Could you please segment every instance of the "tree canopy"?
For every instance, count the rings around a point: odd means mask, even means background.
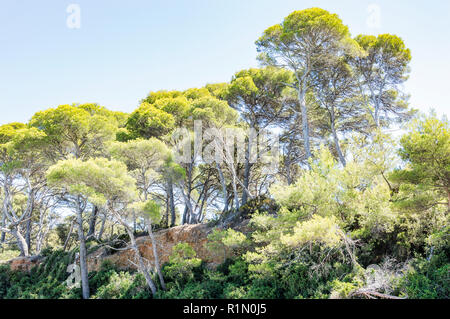
[[[411,52],[400,36],[391,34],[351,36],[350,29],[337,15],[318,7],[293,12],[278,23],[264,30],[256,42],[260,66],[235,71],[227,82],[180,90],[150,91],[131,113],[118,112],[94,103],[58,105],[38,112],[26,123],[11,123],[0,126],[0,261],[20,256],[20,262],[35,262],[39,265],[28,272],[13,271],[8,264],[0,264],[0,298],[241,298],[245,299],[286,298],[449,298],[450,131],[448,119],[419,113],[408,106],[408,95],[403,89],[410,72]],[[80,275],[81,283],[71,282]],[[114,263],[124,262],[119,270]]]

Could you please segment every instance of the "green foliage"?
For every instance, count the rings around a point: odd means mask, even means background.
[[[138,109],[131,114],[127,121],[126,128],[131,134],[132,139],[141,137],[144,138],[159,137],[168,133],[174,128],[175,120],[172,115],[158,108],[151,104],[144,102]]]
[[[172,248],[172,253],[169,259],[169,264],[163,267],[164,271],[169,279],[171,279],[178,285],[188,282],[194,278],[193,269],[200,267],[202,263],[201,259],[196,258],[196,253],[190,245],[186,243],[179,243]]]
[[[93,206],[105,220],[101,226],[103,237],[110,236],[107,251],[125,247],[132,233],[129,213],[133,215],[135,231],[144,234],[142,216],[149,235],[153,223],[162,225],[175,224],[175,211],[181,200],[186,206],[183,222],[199,222],[221,216],[208,236],[206,248],[219,257],[220,265],[205,264],[188,243],[176,243],[168,262],[161,267],[167,290],[159,289],[156,295],[150,293],[145,278],[134,270],[117,269],[109,262],[89,274],[90,295],[95,299],[166,298],[350,298],[355,290],[362,289],[412,298],[449,298],[450,146],[449,122],[434,115],[417,117],[400,140],[383,133],[382,129],[411,119],[413,114],[400,87],[408,78],[411,53],[401,38],[388,34],[351,38],[349,29],[338,16],[320,8],[311,8],[290,13],[281,23],[268,28],[256,42],[262,68],[250,68],[235,73],[230,82],[185,90],[151,92],[130,115],[111,111],[97,104],[63,105],[36,113],[28,124],[12,123],[0,126],[0,196],[3,216],[2,231],[6,236],[0,260],[10,259],[27,250],[20,237],[31,237],[30,253],[35,254],[35,239],[48,248],[41,251],[42,263],[28,272],[12,271],[7,264],[0,264],[0,298],[81,298],[81,288],[69,289],[65,283],[67,266],[73,262],[75,252],[53,251],[52,247],[63,246],[73,221],[59,213],[59,207],[75,209],[83,223],[79,230],[89,229],[88,253],[100,248],[94,242],[99,227],[82,219]],[[211,138],[212,132],[228,127],[241,134],[246,127],[281,131],[282,169],[269,174],[259,163],[233,165],[234,157],[222,163],[210,163],[191,152],[192,164],[179,164],[171,149],[180,137],[171,134],[182,128],[187,137],[195,136],[191,128],[198,119],[209,132],[204,138]],[[112,217],[119,221],[121,228],[109,231]],[[233,151],[246,149],[245,145],[238,145]],[[204,143],[204,152],[213,145]]]
[[[253,277],[249,271],[249,264],[240,258],[228,259],[214,270],[210,270],[206,268],[197,268],[196,276],[191,276],[189,280],[180,285],[172,285],[172,278],[165,276],[168,280],[168,290],[165,292],[159,292],[158,298],[172,298],[205,299],[223,298],[228,299],[265,299],[288,298],[327,298],[332,290],[334,281],[344,277],[350,270],[342,265],[337,265],[326,274],[320,277],[312,273],[314,273],[307,264],[293,264],[285,269],[269,277]]]
[[[270,276],[256,277],[252,275],[251,264],[240,258],[227,259],[224,263],[213,269],[206,268],[199,262],[182,264],[187,260],[193,261],[194,252],[185,245],[175,248],[171,262],[163,266],[163,274],[166,279],[167,291],[159,291],[155,298],[208,299],[220,298],[231,299],[327,298],[347,298],[351,292],[363,286],[361,268],[353,269],[347,264],[338,262],[336,257],[327,267],[326,271],[318,271],[317,262],[310,253],[303,255],[302,261],[292,262],[274,271]],[[0,266],[0,298],[80,298],[80,289],[67,290],[64,281],[67,277],[66,268],[71,259],[69,253],[54,252],[50,254],[47,260],[38,268],[34,269],[29,273],[11,272],[7,266]],[[449,275],[448,254],[441,252],[429,261],[420,258],[413,261],[408,271],[395,284],[395,295],[417,298],[448,298],[449,294],[448,275]],[[98,272],[92,272],[88,276],[93,299],[138,299],[151,297],[141,274],[127,271],[118,271],[111,263],[105,262]]]
[[[297,223],[293,230],[293,234],[286,235],[282,235],[280,239],[281,243],[294,248],[310,243],[318,244],[319,243],[329,247],[334,247],[341,244],[341,237],[338,232],[338,227],[335,218],[314,216],[311,220],[306,221],[302,223]]]
[[[208,241],[205,246],[210,251],[214,254],[218,256],[223,256],[223,263],[227,259],[228,255],[241,255],[245,251],[249,244],[247,237],[243,233],[236,231],[230,228],[223,230],[216,228],[208,235]]]
[[[151,200],[146,202],[143,208],[143,212],[153,221],[158,221],[161,217],[161,208],[155,201],[151,201]]]
[[[278,214],[278,218],[266,216],[255,216],[254,220],[255,224],[268,223],[274,223],[273,231],[276,232],[282,229],[288,229],[296,224],[298,220],[307,220],[315,214],[325,217],[335,216],[339,220],[338,225],[342,228],[348,227],[354,223],[358,223],[358,233],[381,237],[392,229],[392,224],[394,216],[390,204],[390,189],[379,172],[376,159],[371,156],[367,149],[363,149],[364,157],[356,157],[347,163],[345,168],[341,168],[327,149],[323,148],[317,154],[317,160],[311,164],[311,170],[305,171],[295,184],[289,186],[275,185],[272,189],[272,193],[279,204],[283,206]]]
[[[81,292],[80,288],[68,289],[65,282],[69,274],[66,272],[68,265],[73,262],[74,252],[51,251],[47,251],[45,260],[38,266],[32,268],[30,272],[11,271],[8,265],[0,265],[0,299],[77,299],[81,298]],[[110,263],[104,262],[101,266],[99,271],[94,271],[89,274],[89,281],[92,298],[123,298],[128,299],[145,298],[149,297],[144,278],[138,274],[126,272],[120,272]]]
[[[402,39],[395,35],[387,34],[381,34],[377,36],[358,35],[355,40],[363,50],[363,54],[351,57],[350,62],[354,67],[360,84],[363,101],[377,127],[384,126],[388,126],[393,122],[401,122],[411,117],[414,111],[408,111],[407,97],[400,93],[398,86],[407,80],[409,72],[409,64],[411,60],[411,52],[406,46]]]
[[[293,83],[293,74],[287,70],[270,67],[262,69],[253,69],[243,70],[236,73],[227,89],[225,96],[231,107],[239,111],[241,118],[252,127],[257,128],[264,128],[276,121],[283,110],[282,98],[287,85]]]
[[[0,173],[13,175],[19,173],[21,169],[32,168],[36,169],[41,166],[45,165],[45,160],[40,157],[46,134],[35,128],[30,128],[20,123],[12,123],[0,126]],[[41,162],[39,163],[38,158]]]
[[[266,196],[259,196],[248,200],[246,204],[240,207],[239,213],[241,217],[245,219],[250,217],[254,214],[265,213],[275,215],[281,207],[273,199]]]
[[[400,280],[398,288],[402,294],[414,299],[448,299],[450,296],[450,267],[448,253],[447,249],[447,254],[443,252],[438,255],[433,257],[431,261],[420,258],[414,261],[413,266],[404,277]]]
[[[296,73],[295,75],[298,81],[307,71],[311,71],[324,60],[329,59],[334,59],[337,52],[343,49],[353,53],[359,51],[358,45],[350,39],[350,35],[348,27],[344,25],[338,16],[320,8],[312,8],[293,12],[284,19],[282,23],[273,26],[265,30],[263,34],[256,42],[257,47],[260,54],[259,58],[264,64],[275,66],[286,66]]]
[[[208,89],[204,88],[197,89],[193,88],[183,92],[177,91],[165,91],[151,92],[144,100],[140,107],[129,116],[126,126],[127,132],[122,132],[120,137],[122,141],[131,139],[156,137],[161,138],[175,129],[175,128],[192,124],[193,120],[201,120],[207,123],[208,125],[213,124],[219,126],[226,124],[234,123],[237,118],[236,112],[228,106],[226,102],[212,95]]]
[[[86,104],[82,105],[61,105],[56,108],[36,113],[30,121],[30,125],[40,130],[46,134],[45,140],[53,155],[52,160],[56,161],[62,158],[67,159],[72,155],[78,158],[87,158],[90,156],[98,156],[104,153],[106,143],[113,140],[119,125],[117,113],[109,111],[95,104]]]
[[[20,255],[20,251],[16,250],[3,250],[0,254],[0,262],[3,261],[7,261],[17,257]]]
[[[401,142],[400,156],[407,164],[404,170],[396,170],[390,177],[393,181],[399,184],[399,203],[404,208],[413,207],[420,207],[426,209],[440,203],[450,207],[450,128],[448,120],[439,121],[435,116],[416,120],[411,124],[410,131],[402,137]]]
[[[0,277],[0,299],[53,299],[73,297],[77,298],[81,297],[77,290],[69,291],[64,282],[67,277],[66,268],[72,260],[70,254],[60,251],[56,251],[46,257],[45,262],[38,266],[31,269],[29,273],[17,271],[11,271],[7,265],[1,266]]]
[[[92,203],[99,205],[104,205],[107,200],[112,198],[130,200],[136,197],[136,191],[135,180],[129,175],[126,166],[121,162],[114,160],[109,160],[102,158],[98,158],[85,161],[74,159],[59,162],[50,168],[47,173],[47,180],[50,186],[65,189],[73,196],[82,196],[88,199]]]
[[[171,155],[166,145],[161,141],[155,138],[152,138],[147,140],[141,139],[131,140],[126,143],[116,142],[111,144],[109,150],[114,159],[122,161],[126,164],[130,171],[141,170],[154,169],[163,164],[163,162]]]
[[[140,274],[131,274],[128,272],[122,272],[124,271],[118,273],[113,271],[107,283],[99,287],[96,294],[91,298],[96,299],[139,299],[143,297],[149,297],[145,290],[145,281],[144,277]]]

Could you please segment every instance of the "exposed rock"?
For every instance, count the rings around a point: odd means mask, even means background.
[[[158,231],[154,233],[155,239],[157,243],[157,249],[161,265],[169,261],[173,246],[180,243],[188,243],[195,251],[198,257],[211,266],[217,265],[224,261],[224,257],[229,257],[231,253],[227,255],[222,254],[218,255],[213,253],[207,249],[205,245],[208,241],[208,234],[212,232],[214,228],[205,224],[196,224],[194,225],[184,225]],[[87,256],[88,260],[88,267],[89,271],[94,271],[99,269],[103,261],[108,260],[120,269],[136,269],[134,252],[130,249],[120,250],[112,254],[108,248],[102,247],[91,253]],[[40,256],[33,256],[29,257],[19,257],[2,263],[9,264],[12,270],[29,271],[34,267],[42,263],[45,258]],[[148,235],[136,239],[140,251],[142,255],[152,267],[154,264],[154,260],[152,243]],[[233,229],[246,233],[248,232],[248,220],[241,220],[237,223],[234,222]],[[222,223],[219,228],[226,227]],[[228,222],[227,227],[232,226]]]
[[[187,243],[195,250],[197,257],[211,265],[216,265],[223,262],[224,255],[215,255],[206,248],[207,238],[208,234],[214,229],[206,224],[196,224],[194,225],[184,225],[162,230],[154,233],[157,244],[157,249],[161,265],[169,261],[169,257],[172,253],[173,246],[180,243]],[[104,260],[110,260],[117,268],[127,269],[136,269],[134,252],[131,249],[121,250],[111,255],[107,255],[107,248],[101,248],[88,255],[88,265],[89,271],[98,270]],[[136,239],[140,251],[143,257],[148,260],[149,264],[153,267],[154,261],[152,242],[148,236],[144,236]],[[232,228],[244,232],[248,232],[248,219]]]
[[[43,257],[37,256],[33,256],[29,257],[18,257],[3,263],[10,265],[10,269],[14,271],[30,271],[33,267],[38,265],[41,264],[44,259]]]

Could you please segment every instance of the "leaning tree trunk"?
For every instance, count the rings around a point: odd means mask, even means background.
[[[20,256],[25,256],[25,257],[29,256],[29,247],[26,238],[22,235],[21,230],[20,224],[21,218],[19,221],[15,220],[12,228],[9,232],[16,238],[18,246],[20,250]],[[3,212],[7,219],[9,216],[8,212],[9,208],[12,212],[13,207],[12,207],[10,195],[8,186],[5,184],[3,188],[4,191]],[[27,207],[26,211],[22,217],[23,218],[27,216],[29,209],[29,201],[28,199]],[[5,222],[6,225],[6,218]]]
[[[89,222],[89,227],[88,232],[86,238],[94,237],[95,236],[95,232],[96,222],[99,210],[97,206],[94,206],[93,209]]]
[[[144,276],[146,280],[147,284],[152,292],[153,295],[155,295],[157,291],[156,292],[156,287],[152,279],[150,274],[147,269],[145,265],[144,260],[139,250],[133,233],[129,227],[125,227],[130,238],[132,248],[135,253],[136,258],[138,259],[138,263],[139,269]]]
[[[83,213],[81,209],[80,204],[78,204],[77,211],[78,236],[80,244],[80,267],[81,273],[82,289],[82,293],[83,299],[89,299],[90,295],[89,288],[88,277],[87,258],[86,241],[83,228],[83,218],[82,213]]]
[[[154,237],[154,235],[152,229],[152,224],[148,218],[147,221],[147,226],[150,239],[151,239],[152,245],[153,254],[154,258],[155,266],[160,282],[161,286],[163,290],[166,290],[165,282],[162,273],[160,266],[159,257],[157,250],[157,246],[156,248],[157,243]]]
[[[189,196],[185,194],[182,183],[181,185],[180,183],[181,192],[185,203],[185,209],[184,216],[187,216],[183,218],[185,222],[189,224],[193,223],[197,223],[197,220],[196,215],[192,206],[192,204]]]
[[[11,231],[11,234],[16,238],[20,251],[20,256],[27,257],[29,256],[29,251],[27,243],[25,237],[21,234],[19,226],[18,228]]]
[[[100,228],[97,238],[100,242],[102,239],[102,237],[104,232],[106,220],[107,217],[106,214],[104,214]]]
[[[220,167],[219,163],[216,162],[216,167],[218,171],[220,183],[221,183],[222,191],[223,195],[224,207],[223,211],[226,212],[228,211],[228,194],[225,179],[222,171]]]
[[[72,234],[74,222],[72,219],[70,226],[68,234],[63,247],[63,251],[66,251]]]
[[[139,270],[144,276],[147,284],[151,291],[153,295],[155,295],[157,291],[154,283],[149,272],[148,271],[143,258],[140,252],[136,242],[134,234],[132,230],[129,225],[125,222],[119,214],[113,210],[112,211],[112,212],[115,217],[119,222],[126,230],[130,238],[131,243],[131,247],[135,253],[135,256],[138,262],[138,266]]]
[[[39,209],[39,221],[37,233],[36,238],[36,255],[39,255],[42,249],[44,242],[44,240],[49,230],[50,226],[49,224],[44,227],[44,224],[47,218],[47,207],[43,205],[42,206],[42,202],[41,205]]]

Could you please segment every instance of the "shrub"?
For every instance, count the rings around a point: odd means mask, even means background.
[[[142,293],[145,291],[145,281],[143,277],[138,274],[132,274],[128,272],[118,272],[113,271],[109,279],[108,283],[99,287],[97,293],[91,298],[98,299],[130,299],[135,298],[138,296],[146,296]]]
[[[448,256],[444,252],[439,255],[435,256],[429,261],[420,257],[412,262],[412,268],[407,273],[399,282],[399,293],[408,296],[408,298],[417,299],[446,299],[450,298],[450,266]]]
[[[188,282],[194,279],[194,269],[200,267],[202,263],[201,259],[196,258],[196,253],[190,245],[186,243],[181,243],[174,246],[172,254],[169,259],[169,264],[164,265],[163,270],[166,276],[178,284],[183,284]]]

